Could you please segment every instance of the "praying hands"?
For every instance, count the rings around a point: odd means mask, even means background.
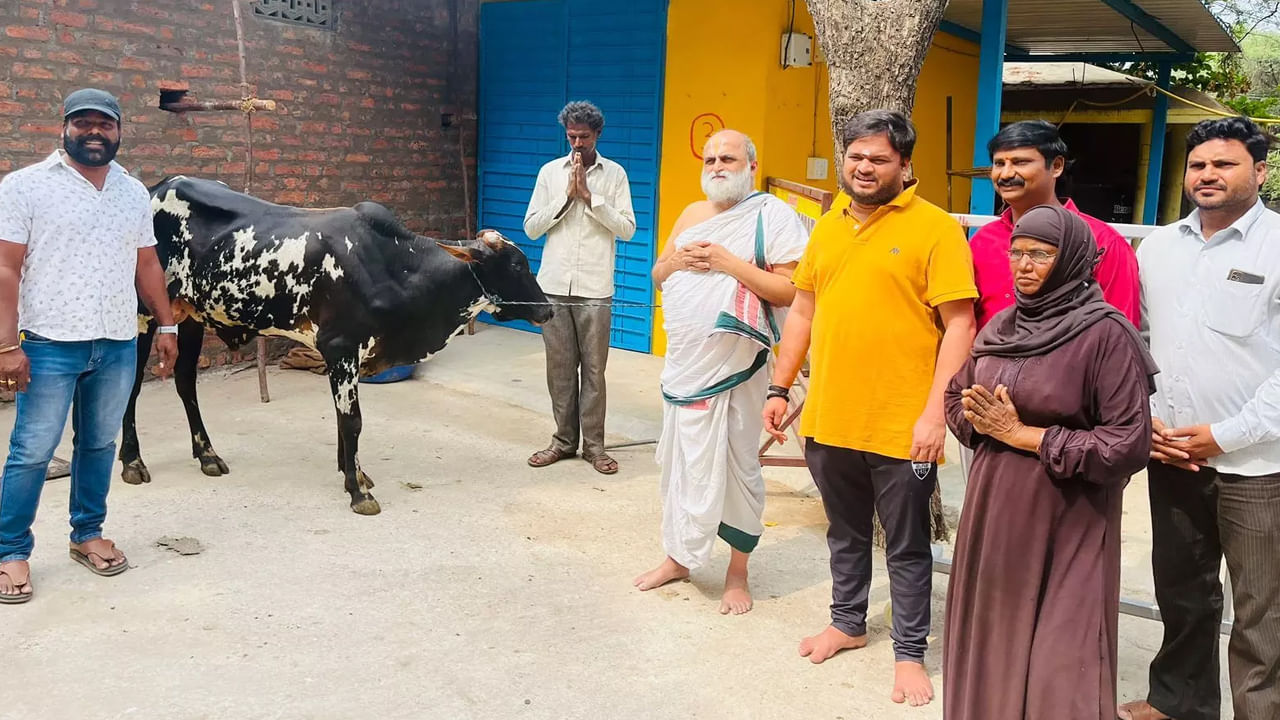
[[[1021,420],[1005,385],[997,385],[994,394],[981,385],[976,384],[961,391],[965,419],[971,423],[976,431],[1012,447],[1032,452],[1037,452],[1045,430],[1026,426]]]

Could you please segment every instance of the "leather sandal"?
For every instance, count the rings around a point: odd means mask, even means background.
[[[618,463],[607,454],[603,453],[587,460],[597,472],[607,475],[611,475],[617,473],[619,469]]]
[[[576,452],[547,448],[533,453],[528,460],[528,464],[533,467],[545,467],[561,460],[574,457]]]

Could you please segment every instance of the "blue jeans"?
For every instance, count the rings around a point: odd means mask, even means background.
[[[133,386],[136,370],[136,341],[97,340],[74,342],[53,341],[27,333],[22,348],[30,360],[31,380],[26,390],[16,395],[16,419],[0,484],[0,562],[28,559],[34,547],[34,536],[31,532],[47,470],[73,405],[74,448],[71,465],[70,505],[71,542],[80,543],[101,537],[117,437]]]

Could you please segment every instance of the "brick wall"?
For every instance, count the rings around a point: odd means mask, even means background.
[[[255,194],[275,202],[312,206],[339,206],[371,198],[392,207],[414,230],[433,235],[461,236],[466,212],[462,182],[462,150],[474,199],[475,109],[478,0],[337,0],[340,15],[336,32],[293,26],[253,16],[247,0],[243,0],[249,79],[260,97],[277,100],[277,111],[254,114]],[[119,162],[149,185],[168,174],[181,173],[216,178],[240,188],[246,170],[244,117],[236,112],[172,114],[157,109],[160,82],[185,82],[198,99],[238,99],[241,95],[234,23],[229,0],[3,0],[0,4],[0,174],[42,158],[58,144],[60,99],[69,91],[88,84],[104,88],[120,97],[126,120]],[[457,5],[456,72],[453,67],[451,7]],[[452,112],[461,120],[445,130],[441,126],[442,112]]]
[[[369,198],[391,207],[412,230],[439,237],[462,237],[469,211],[474,219],[478,0],[335,0],[339,15],[336,32],[290,25],[254,16],[248,0],[242,0],[251,90],[278,103],[277,111],[254,113],[254,194],[274,202],[315,207],[347,206]],[[0,175],[38,160],[60,145],[60,101],[71,89],[95,85],[118,95],[125,115],[124,138],[118,161],[148,185],[177,173],[219,179],[238,189],[244,185],[246,137],[244,116],[237,112],[168,113],[157,109],[161,83],[184,83],[198,100],[241,98],[234,18],[229,0],[0,0]],[[208,344],[216,365],[225,349],[211,336]],[[453,127],[442,128],[441,113],[454,113]],[[471,196],[470,211],[464,193],[464,172]]]

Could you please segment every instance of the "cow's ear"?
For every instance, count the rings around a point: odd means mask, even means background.
[[[456,258],[466,263],[473,263],[477,260],[472,249],[465,247],[447,244],[437,241],[437,245]]]

